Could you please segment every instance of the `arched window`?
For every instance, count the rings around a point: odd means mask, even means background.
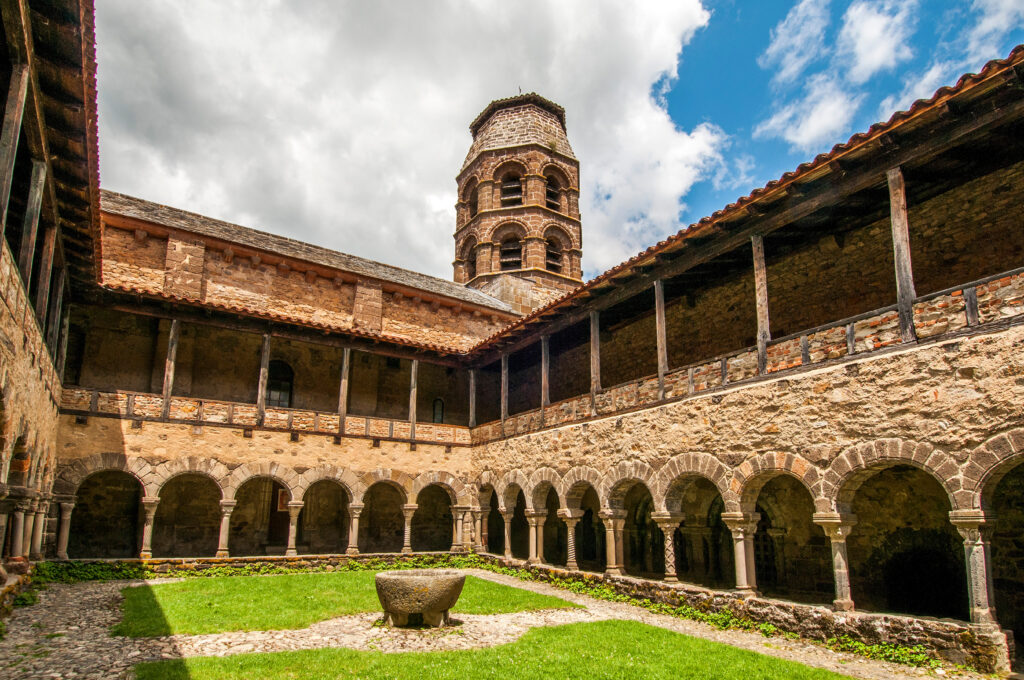
[[[522,243],[518,236],[509,236],[501,241],[499,253],[501,271],[522,269]]]
[[[561,209],[561,194],[559,182],[555,177],[549,175],[545,177],[546,185],[546,204],[548,208],[556,211]]]
[[[469,281],[476,277],[477,273],[476,256],[476,244],[475,239],[471,238],[464,244],[462,252],[462,258],[464,265],[465,280]]]
[[[293,370],[286,362],[279,360],[273,360],[269,362],[266,395],[266,405],[270,407],[291,408],[294,374]]]
[[[523,193],[521,177],[516,172],[509,172],[502,177],[501,184],[501,203],[502,207],[518,206],[522,204],[522,197]]]
[[[433,402],[432,415],[432,423],[444,423],[444,401],[440,398],[435,398]]]
[[[561,274],[563,268],[562,257],[562,251],[561,246],[557,240],[549,237],[546,241],[546,270]]]
[[[478,187],[474,180],[469,186],[466,193],[465,198],[468,208],[469,217],[472,218],[478,213]]]

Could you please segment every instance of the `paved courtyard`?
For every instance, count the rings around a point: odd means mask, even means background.
[[[121,589],[143,581],[92,582],[70,585],[54,584],[40,593],[38,605],[20,608],[7,620],[8,636],[0,642],[0,676],[7,678],[131,678],[133,665],[143,661],[333,647],[390,652],[422,652],[466,649],[511,643],[532,627],[614,619],[632,620],[860,678],[875,680],[897,680],[937,675],[981,680],[981,675],[910,668],[834,652],[805,642],[763,637],[759,634],[736,631],[721,631],[703,624],[652,613],[628,604],[604,602],[539,583],[523,582],[511,577],[478,570],[465,570],[476,577],[561,598],[583,605],[583,609],[534,611],[495,615],[457,614],[455,626],[445,629],[394,629],[373,626],[381,614],[367,613],[321,621],[303,629],[139,638],[112,637],[108,630],[121,619]]]

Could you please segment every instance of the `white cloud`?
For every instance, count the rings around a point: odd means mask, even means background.
[[[941,86],[949,84],[949,78],[960,70],[960,63],[947,61],[935,61],[924,72],[912,74],[904,79],[902,91],[896,95],[891,95],[883,99],[879,106],[879,120],[887,120],[896,110],[907,110],[916,100],[930,98]]]
[[[1010,31],[1024,27],[1024,0],[973,0],[972,11],[978,14],[978,19],[974,26],[967,33],[967,45],[966,58],[975,68],[979,68],[988,60],[1007,56],[999,53],[1002,40]]]
[[[915,0],[858,0],[850,5],[845,13],[838,41],[839,59],[849,62],[847,79],[856,84],[863,84],[878,72],[894,69],[898,64],[911,58],[913,54],[908,43],[913,32],[917,4]]]
[[[753,133],[754,138],[778,137],[783,139],[802,152],[827,151],[822,145],[841,141],[838,136],[848,129],[853,118],[863,99],[863,95],[849,92],[832,75],[818,74],[808,79],[802,98],[790,102],[778,110],[769,119],[758,124]]]
[[[792,83],[815,60],[821,56],[824,51],[824,42],[825,32],[830,20],[829,0],[802,0],[787,13],[785,18],[771,30],[771,41],[767,49],[758,59],[758,65],[765,69],[777,68],[772,81],[777,84]]]
[[[652,97],[652,85],[675,77],[681,50],[710,17],[697,0],[635,5],[614,0],[559,2],[527,0],[511,4],[453,0],[432,3],[270,2],[256,11],[244,0],[198,3],[109,0],[97,9],[101,155],[103,186],[447,278],[453,253],[455,176],[470,145],[468,124],[491,99],[534,90],[566,107],[570,140],[581,162],[585,267],[590,274],[603,270],[676,229],[683,195],[718,162],[725,135],[711,124],[688,131],[676,129],[662,103]]]

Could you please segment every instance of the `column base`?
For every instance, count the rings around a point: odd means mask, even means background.
[[[852,599],[844,599],[840,600],[833,600],[833,611],[854,611],[854,603]]]
[[[676,575],[672,574],[674,575],[666,575],[663,580],[664,582],[669,583],[676,583],[680,582]]]
[[[358,548],[356,547],[348,547],[345,552],[346,555],[355,556],[360,554]]]
[[[539,559],[541,558],[533,557],[535,558],[528,558],[527,560],[527,564],[530,565],[537,565],[542,563],[543,562]]]
[[[230,556],[228,550],[224,549],[225,550],[218,549],[215,554],[215,557],[220,558],[225,558]]]
[[[413,552],[411,548],[412,547],[403,547],[401,551],[402,554],[410,554]]]
[[[486,552],[486,549],[484,545],[480,544],[472,546],[472,550],[473,552],[481,554]]]
[[[57,553],[56,558],[57,560],[62,561],[68,561],[69,559],[67,553]]]
[[[139,555],[140,560],[141,559],[152,559],[152,552],[150,551],[141,551]]]
[[[283,554],[287,557],[294,557],[298,555],[296,549],[286,549],[285,553]]]
[[[29,561],[35,562],[42,561],[44,558],[41,553],[29,553]]]
[[[455,546],[453,545],[448,552],[453,553],[460,553],[458,554],[469,552],[461,545]]]
[[[507,560],[511,560],[514,558],[513,557],[512,553],[507,551],[503,554],[503,558]]]
[[[744,599],[754,598],[759,596],[760,594],[756,589],[749,587],[742,588],[738,588],[734,591],[737,596]]]
[[[574,561],[569,561],[566,565],[566,569],[572,571],[578,571],[579,569],[578,564]]]
[[[604,573],[607,575],[620,576],[624,573],[621,567],[617,566],[611,566],[607,567]]]

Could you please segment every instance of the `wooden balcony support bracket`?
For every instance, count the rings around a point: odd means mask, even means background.
[[[170,406],[175,374],[176,356],[178,348],[180,332],[180,322],[176,319],[171,322],[169,331],[162,395],[163,399],[162,408],[162,418],[168,418],[170,414]]]
[[[508,363],[508,353],[502,353],[501,358],[501,411],[501,419],[503,424],[508,417],[508,398],[509,386]]]
[[[411,362],[409,404],[410,439],[415,441],[416,437],[415,427],[416,429],[417,411],[418,369],[419,361],[415,359]]]
[[[263,333],[260,366],[258,381],[257,404],[257,423],[260,427],[264,424],[266,408],[266,397],[270,355],[270,345],[271,337],[270,333]]]
[[[909,224],[905,182],[901,168],[897,166],[889,169],[886,174],[890,197],[890,210],[897,290],[897,300],[901,337],[904,342],[913,342],[916,338],[913,315],[913,305],[916,295],[913,277],[909,235]]]
[[[665,376],[668,371],[668,361],[667,338],[665,304],[663,279],[656,279],[653,284],[655,299],[656,336],[657,356],[658,384],[658,399],[662,401],[665,397]]]
[[[342,364],[339,385],[339,399],[338,403],[339,425],[339,434],[344,434],[345,430],[345,422],[347,415],[347,410],[349,386],[351,357],[351,348],[345,347],[342,351]]]
[[[476,382],[477,373],[476,369],[469,369],[469,393],[468,395],[469,403],[468,407],[469,417],[468,427],[476,427],[477,423],[476,408]]]
[[[767,343],[771,340],[766,272],[763,237],[760,233],[751,234],[756,302],[757,332],[757,351],[758,373],[764,374],[767,367]]]

